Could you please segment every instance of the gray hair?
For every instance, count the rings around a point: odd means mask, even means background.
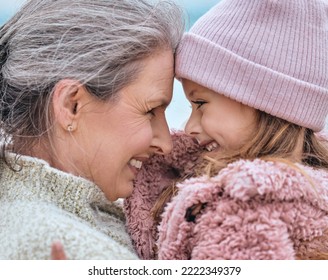
[[[49,126],[49,119],[48,115],[52,92],[57,82],[67,78],[76,80],[86,87],[91,94],[102,100],[107,100],[115,95],[121,89],[136,79],[141,65],[135,62],[147,57],[159,50],[166,48],[174,51],[184,31],[184,23],[182,11],[173,1],[117,0],[29,0],[0,30],[0,95],[1,131],[2,137],[27,138],[36,138],[46,133]]]

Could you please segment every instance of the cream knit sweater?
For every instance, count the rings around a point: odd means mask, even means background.
[[[117,202],[109,202],[105,197],[102,191],[94,184],[82,178],[65,173],[51,167],[43,160],[22,156],[16,162],[15,172],[4,163],[0,161],[0,259],[50,259],[51,242],[57,240],[62,242],[69,259],[137,259],[129,237],[125,230],[125,221],[121,205]],[[14,156],[10,155],[10,160],[14,161]]]

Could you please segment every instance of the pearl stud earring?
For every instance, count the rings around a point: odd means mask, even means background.
[[[71,124],[70,123],[67,127],[67,131],[70,132],[74,131],[73,130],[73,125]]]

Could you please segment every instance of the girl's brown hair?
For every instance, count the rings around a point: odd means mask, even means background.
[[[257,125],[255,134],[251,135],[251,139],[242,146],[240,150],[224,154],[216,155],[210,158],[205,156],[203,163],[197,173],[203,175],[205,171],[210,175],[216,174],[230,163],[240,159],[252,160],[259,158],[266,160],[275,159],[289,160],[290,163],[299,162],[312,167],[328,169],[328,149],[327,140],[321,139],[310,129],[291,123],[287,121],[270,115],[258,110],[256,119]]]

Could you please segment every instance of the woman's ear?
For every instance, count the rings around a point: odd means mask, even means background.
[[[59,81],[56,85],[54,89],[52,100],[53,104],[53,110],[55,121],[62,129],[66,131],[73,132],[77,127],[78,120],[79,116],[78,111],[81,106],[85,100],[87,92],[84,86],[83,86],[76,80],[65,79]]]

